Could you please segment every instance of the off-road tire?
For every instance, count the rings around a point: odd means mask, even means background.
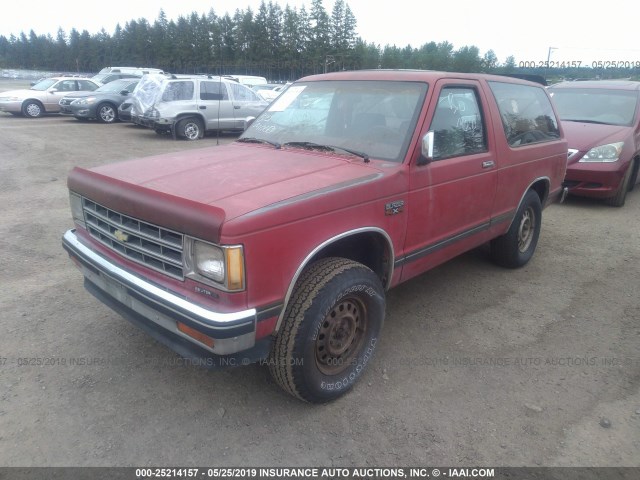
[[[492,240],[490,245],[492,260],[497,264],[509,268],[518,268],[524,266],[531,258],[535,251],[541,229],[542,209],[540,198],[535,191],[529,190],[525,195],[508,231],[503,235]]]
[[[361,376],[373,355],[384,320],[385,304],[384,290],[378,276],[364,265],[344,258],[324,258],[308,267],[295,286],[282,323],[268,359],[269,370],[274,379],[285,391],[302,400],[313,403],[324,403],[335,399],[346,393]]]

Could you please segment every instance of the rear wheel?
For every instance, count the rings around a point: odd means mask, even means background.
[[[630,162],[628,167],[615,195],[612,197],[605,199],[605,203],[609,205],[617,207],[621,207],[625,204],[626,200],[626,195],[631,189],[631,179],[634,175],[635,167],[634,162]]]
[[[97,116],[98,121],[102,123],[114,123],[117,119],[117,112],[114,106],[107,103],[98,105],[96,110]]]
[[[176,126],[176,133],[178,136],[186,138],[188,140],[197,140],[204,137],[204,128],[201,120],[194,118],[187,118],[179,121]]]
[[[534,254],[541,229],[541,214],[542,208],[540,198],[535,191],[529,190],[525,195],[508,231],[503,235],[491,241],[491,256],[495,263],[508,268],[517,268],[526,264]]]
[[[367,266],[342,258],[327,258],[314,263],[305,271],[295,287],[281,327],[269,357],[270,372],[279,385],[286,391],[302,400],[314,403],[322,403],[338,398],[349,390],[361,376],[372,357],[384,319],[385,304],[384,290],[378,277]]]
[[[36,118],[41,117],[44,113],[44,109],[43,105],[39,102],[35,100],[28,100],[24,102],[22,108],[22,112],[24,116],[31,118]]]

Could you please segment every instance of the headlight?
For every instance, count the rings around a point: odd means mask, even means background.
[[[590,149],[578,162],[614,162],[618,160],[624,144],[624,142],[617,142],[599,146]]]
[[[73,221],[84,228],[86,228],[86,226],[84,218],[82,202],[82,198],[78,195],[70,191],[69,197],[70,201],[70,205]]]
[[[96,99],[95,97],[88,97],[86,98],[81,98],[73,101],[72,104],[78,106],[89,105],[95,103]]]
[[[244,258],[242,246],[219,246],[199,240],[185,237],[185,268],[186,276],[195,280],[210,284],[228,291],[239,291],[244,289]]]
[[[223,283],[225,278],[225,263],[224,252],[220,248],[210,244],[205,243],[198,241],[194,241],[194,264],[196,272],[219,283]]]

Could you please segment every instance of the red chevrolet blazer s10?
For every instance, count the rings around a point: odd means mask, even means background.
[[[508,77],[423,71],[392,71],[376,70],[333,73],[302,78],[287,89],[233,143],[71,171],[68,180],[74,228],[63,235],[63,246],[84,274],[86,288],[100,300],[185,358],[199,359],[209,366],[241,365],[259,361],[266,363],[278,384],[301,400],[321,403],[340,397],[360,379],[378,344],[385,314],[385,291],[477,246],[490,242],[492,257],[498,264],[516,269],[530,260],[537,246],[543,207],[562,196],[568,146],[548,94],[540,85]]]

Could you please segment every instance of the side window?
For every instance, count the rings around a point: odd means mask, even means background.
[[[488,82],[498,105],[506,138],[510,146],[515,147],[522,145],[555,140],[559,137],[558,121],[555,116],[549,99],[542,88],[532,86],[498,82]]]
[[[450,87],[441,89],[438,102],[430,128],[434,133],[434,160],[456,156],[467,155],[482,152],[487,150],[484,122],[476,90],[469,87]]]
[[[162,101],[168,102],[175,101],[185,100],[189,100],[193,99],[194,89],[193,81],[177,81],[175,82],[171,82],[167,84],[163,93],[162,97]]]
[[[74,80],[65,80],[61,82],[57,85],[57,89],[64,92],[75,91],[77,90],[76,85],[76,81]]]
[[[85,91],[91,91],[96,90],[97,86],[91,82],[89,82],[85,80],[78,80],[79,88],[80,90]]]
[[[205,81],[200,83],[200,100],[228,100],[228,94],[227,89],[224,83],[220,82],[209,81]]]
[[[230,83],[233,94],[234,100],[241,101],[260,101],[260,100],[256,93],[252,90],[240,84],[234,83]]]

